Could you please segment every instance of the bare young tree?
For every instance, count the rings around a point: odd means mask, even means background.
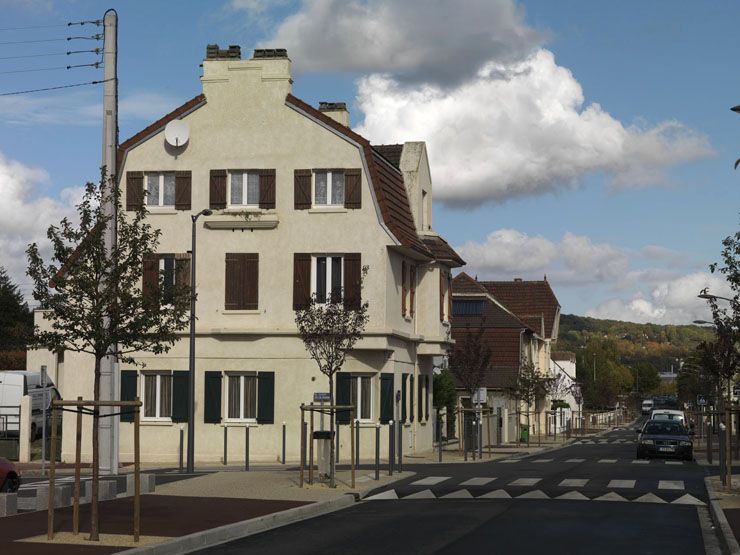
[[[486,373],[489,369],[492,352],[484,340],[484,328],[482,323],[478,329],[461,332],[464,336],[462,342],[458,339],[453,348],[448,351],[448,367],[457,380],[466,392],[473,396],[476,390],[482,386]]]
[[[360,338],[369,320],[368,309],[368,301],[360,302],[360,298],[354,299],[345,298],[344,291],[335,291],[325,299],[319,299],[313,294],[308,305],[295,311],[295,319],[299,334],[309,354],[317,364],[321,372],[327,376],[329,382],[330,404],[334,406],[334,378],[344,365],[346,357]],[[330,441],[330,487],[335,487],[335,469],[334,442]],[[361,273],[359,290],[362,291],[362,284],[369,268],[364,266]],[[330,420],[330,437],[334,436],[335,420],[332,416]]]
[[[103,187],[107,179],[103,173],[100,185],[87,183],[82,201],[77,207],[79,225],[65,218],[57,225],[50,226],[47,232],[52,254],[47,263],[38,244],[31,244],[27,250],[29,266],[27,272],[34,284],[34,297],[45,311],[43,316],[49,323],[49,330],[35,326],[32,347],[49,349],[54,352],[73,351],[94,356],[94,401],[100,401],[101,360],[109,355],[124,363],[138,365],[134,353],[148,352],[158,354],[168,351],[177,339],[176,332],[186,327],[191,288],[187,285],[166,285],[161,275],[157,286],[143,294],[140,288],[144,258],[152,255],[157,248],[160,232],[145,222],[146,212],[142,206],[129,217],[121,208],[118,187]],[[91,540],[98,541],[99,411],[96,406],[93,414],[92,453]],[[115,225],[118,243],[110,251],[106,246],[106,230]],[[108,215],[104,207],[111,202],[116,206],[115,216]]]
[[[526,417],[528,430],[530,426],[530,412],[537,399],[545,395],[547,391],[550,378],[544,376],[537,371],[532,363],[528,362],[522,365],[517,375],[505,389],[508,396],[517,402],[517,412],[519,412],[519,406],[521,402],[527,403],[527,410]],[[530,437],[528,433],[527,440],[528,445]]]

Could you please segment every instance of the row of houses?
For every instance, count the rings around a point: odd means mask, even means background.
[[[202,64],[202,93],[122,143],[118,151],[118,181],[126,211],[145,205],[152,225],[162,231],[158,254],[144,261],[142,289],[162,274],[171,281],[189,275],[191,216],[207,208],[213,213],[198,219],[198,260],[195,279],[198,295],[195,373],[195,457],[198,464],[221,462],[225,435],[244,437],[239,431],[249,426],[252,458],[273,462],[281,450],[284,427],[288,458],[298,458],[300,405],[311,402],[315,393],[328,391],[327,381],[305,349],[296,331],[295,312],[310,296],[326,300],[341,291],[349,299],[369,302],[369,323],[337,380],[339,401],[353,403],[361,429],[361,457],[374,454],[374,434],[362,432],[392,419],[401,423],[405,453],[422,452],[433,448],[432,376],[457,335],[456,325],[478,317],[478,302],[491,327],[495,363],[490,370],[491,407],[506,403],[496,389],[528,359],[549,372],[551,345],[557,337],[559,306],[547,282],[478,282],[463,273],[452,276],[465,262],[432,227],[432,178],[424,142],[376,146],[350,129],[346,104],[323,102],[316,108],[292,95],[291,61],[284,50],[255,50],[252,59],[242,59],[239,46],[223,50],[210,45]],[[143,460],[154,464],[177,460],[182,427],[187,420],[189,345],[186,331],[181,338],[166,355],[141,354],[135,358],[146,366],[120,365],[120,399],[142,399],[141,439]],[[93,359],[81,353],[28,352],[28,369],[48,368],[63,398],[93,398]],[[174,147],[165,141],[163,130],[172,121],[181,120],[190,131],[186,145]],[[123,462],[133,458],[133,426],[124,415],[120,424],[120,457]],[[74,458],[74,420],[63,421],[62,458]],[[244,455],[243,443],[231,440],[228,455],[233,461]],[[349,437],[340,433],[340,456],[348,454]],[[36,323],[41,327],[50,325],[43,311],[36,311]],[[360,290],[359,271],[367,265],[368,273]],[[89,449],[83,447],[83,458],[90,459]]]

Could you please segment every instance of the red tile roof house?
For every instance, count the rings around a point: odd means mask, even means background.
[[[318,110],[292,95],[291,61],[284,49],[255,50],[252,59],[242,59],[238,45],[225,51],[212,44],[203,62],[202,93],[124,142],[118,150],[118,176],[126,211],[145,203],[153,226],[163,230],[157,256],[143,271],[143,283],[161,273],[175,280],[174,261],[190,265],[191,215],[209,207],[213,213],[198,220],[195,422],[195,463],[220,463],[225,433],[230,434],[228,461],[244,460],[244,427],[250,427],[250,456],[256,461],[274,462],[281,453],[282,423],[287,423],[287,459],[298,461],[300,440],[300,403],[311,403],[314,393],[328,391],[328,383],[296,334],[295,313],[313,295],[324,300],[336,290],[348,301],[358,298],[360,268],[370,267],[360,295],[369,302],[369,325],[336,379],[337,404],[354,404],[362,430],[360,457],[373,457],[375,423],[402,422],[405,454],[432,449],[432,361],[445,354],[449,345],[451,270],[465,263],[432,228],[432,181],[424,142],[376,146],[350,129],[345,103],[321,103]],[[164,355],[136,354],[144,369],[121,364],[121,398],[140,397],[144,402],[141,436],[143,461],[153,463],[177,462],[180,427],[187,417],[188,330],[170,351]],[[91,361],[69,351],[65,360],[45,350],[29,352],[29,369],[47,365],[64,398],[92,396],[90,373],[79,371]],[[184,146],[168,145],[163,132],[167,123],[178,119],[189,127],[190,139]],[[121,461],[131,460],[133,424],[122,421],[120,431]],[[61,454],[66,461],[74,454],[74,419],[65,419]],[[350,440],[345,426],[340,436],[341,460],[348,460]]]
[[[517,403],[508,397],[506,390],[516,378],[521,367],[530,362],[543,374],[550,374],[550,344],[556,340],[559,320],[560,306],[547,281],[529,281],[493,282],[479,281],[462,272],[453,279],[453,306],[452,337],[459,345],[468,333],[476,333],[483,327],[483,337],[492,352],[491,364],[482,385],[487,389],[488,407],[500,412],[503,420],[502,441],[515,441],[519,425],[526,422],[526,418],[517,416]],[[532,434],[545,433],[545,412],[550,405],[543,399],[536,404],[537,418],[533,415],[530,420]],[[461,404],[469,404],[468,394],[460,389]],[[519,408],[526,411],[526,405]]]

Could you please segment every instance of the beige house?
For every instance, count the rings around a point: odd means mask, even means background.
[[[300,403],[310,403],[315,392],[328,392],[328,380],[308,356],[296,331],[294,312],[313,295],[322,300],[343,289],[345,303],[369,301],[369,325],[337,380],[337,401],[355,403],[361,427],[361,457],[373,456],[375,423],[401,419],[406,454],[432,448],[432,357],[444,355],[449,343],[451,270],[464,262],[432,229],[432,184],[424,142],[375,146],[348,128],[349,116],[344,103],[322,103],[318,110],[291,95],[291,63],[285,50],[255,50],[253,58],[241,60],[239,46],[223,50],[211,45],[203,62],[202,93],[120,145],[118,175],[127,211],[144,202],[152,224],[163,231],[157,257],[144,261],[143,288],[163,272],[166,282],[190,275],[191,216],[209,207],[214,213],[197,221],[196,430],[196,463],[221,462],[226,427],[230,462],[244,459],[244,427],[250,426],[252,459],[273,462],[281,453],[282,425],[286,426],[288,459],[299,458]],[[148,462],[172,462],[178,459],[180,431],[187,421],[188,338],[185,330],[180,341],[165,355],[140,354],[146,368],[121,366],[121,399],[141,398],[144,403],[141,436],[143,459]],[[29,369],[47,365],[64,398],[92,397],[92,361],[67,351],[66,360],[46,351],[29,352]],[[162,132],[173,119],[183,121],[190,135],[184,146],[171,146]],[[120,435],[121,461],[132,459],[133,425],[122,421]],[[64,423],[63,458],[73,457],[73,419]],[[348,427],[340,431],[341,456],[349,457]],[[360,294],[359,277],[363,265],[370,270]],[[37,323],[44,325],[43,314],[37,312]]]

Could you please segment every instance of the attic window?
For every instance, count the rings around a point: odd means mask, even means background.
[[[464,316],[478,316],[483,314],[484,306],[484,301],[480,300],[453,300],[453,317]]]

